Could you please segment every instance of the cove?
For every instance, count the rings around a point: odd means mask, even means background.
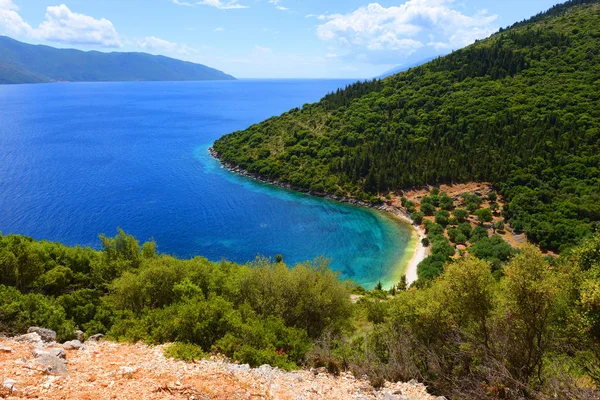
[[[308,102],[315,101],[327,93],[351,82],[340,80],[242,80],[229,82],[158,82],[25,85],[0,87],[0,147],[0,230],[5,234],[16,233],[67,244],[99,247],[98,233],[113,235],[119,226],[141,240],[156,239],[160,252],[183,257],[203,256],[216,261],[223,259],[244,263],[260,256],[272,257],[280,252],[288,265],[324,256],[341,275],[369,288],[380,282],[388,286],[398,280],[414,239],[412,228],[385,214],[270,186],[229,172],[208,154],[208,147],[221,135],[240,129]]]

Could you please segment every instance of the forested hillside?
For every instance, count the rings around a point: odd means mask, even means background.
[[[162,56],[157,56],[144,53],[126,53],[118,52],[106,53],[95,51],[86,52],[73,49],[59,49],[47,46],[26,44],[4,36],[0,36],[0,84],[37,83],[57,81],[84,82],[117,81],[185,81],[208,80],[231,80],[235,78],[218,70],[202,65]]]
[[[300,189],[350,196],[376,202],[379,195],[417,186],[474,181],[491,181],[505,199],[504,216],[513,230],[526,232],[528,238],[546,249],[561,251],[576,244],[596,230],[600,215],[600,4],[598,0],[568,2],[449,55],[383,80],[357,83],[323,98],[320,102],[307,105],[219,139],[213,147],[222,160],[267,178],[279,180]]]

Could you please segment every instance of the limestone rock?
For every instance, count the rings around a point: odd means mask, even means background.
[[[13,351],[13,349],[7,346],[0,346],[0,353],[12,353]]]
[[[88,339],[88,341],[97,341],[95,342],[101,341],[104,337],[104,335],[102,334],[95,334],[97,335],[90,336]]]
[[[406,400],[408,399],[404,396],[400,394],[393,394],[388,392],[384,393],[382,400]]]
[[[82,345],[82,343],[78,340],[71,340],[73,341],[68,341],[66,342],[62,345],[65,350],[77,350],[81,349]]]
[[[42,341],[41,337],[38,333],[34,332],[15,337],[16,342],[17,341],[24,342],[36,344],[40,344]]]
[[[36,333],[40,336],[42,341],[47,342],[55,342],[57,337],[57,336],[56,332],[49,329],[42,328],[36,327],[30,327],[27,332],[28,333]]]
[[[85,339],[85,337],[84,332],[83,332],[80,330],[76,330],[75,332],[76,338],[79,342],[84,343]]]
[[[37,363],[43,366],[44,372],[50,375],[67,375],[68,371],[66,367],[66,361],[55,356],[49,355],[43,355],[33,360]]]
[[[120,372],[122,376],[130,379],[134,376],[133,375],[136,371],[136,369],[132,367],[128,366],[121,366],[120,368]]]
[[[35,358],[39,358],[45,356],[51,356],[56,357],[62,359],[66,359],[66,355],[65,351],[61,348],[55,348],[45,349],[37,347],[33,349],[32,354]]]
[[[15,389],[15,384],[18,383],[14,380],[9,378],[6,378],[3,382],[2,387],[10,392],[14,391]]]

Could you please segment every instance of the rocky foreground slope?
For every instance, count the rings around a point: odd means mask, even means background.
[[[436,398],[427,394],[424,386],[415,382],[405,383],[386,383],[383,389],[374,389],[368,382],[344,373],[337,377],[316,370],[308,371],[285,372],[267,365],[253,369],[246,365],[233,364],[218,358],[189,363],[166,358],[163,353],[163,346],[150,347],[142,344],[119,344],[106,341],[88,341],[83,344],[77,341],[58,344],[41,332],[33,331],[29,334],[14,338],[0,338],[0,398],[15,399],[25,398],[36,399],[240,399],[387,399],[427,400]]]

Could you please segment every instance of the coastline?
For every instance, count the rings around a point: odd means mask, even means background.
[[[383,204],[375,205],[351,198],[323,193],[317,193],[304,189],[295,187],[289,184],[273,179],[266,178],[257,174],[251,173],[221,159],[211,145],[208,150],[209,154],[214,158],[219,161],[222,167],[234,173],[260,181],[260,182],[287,189],[343,203],[347,203],[359,207],[374,209],[383,212],[390,214],[396,219],[410,225],[413,229],[413,236],[408,254],[413,253],[407,261],[402,260],[403,270],[399,277],[406,274],[407,285],[409,286],[418,280],[417,269],[418,264],[426,258],[427,250],[422,243],[422,239],[426,237],[424,230],[420,226],[416,226],[408,214],[403,210],[397,207]]]

